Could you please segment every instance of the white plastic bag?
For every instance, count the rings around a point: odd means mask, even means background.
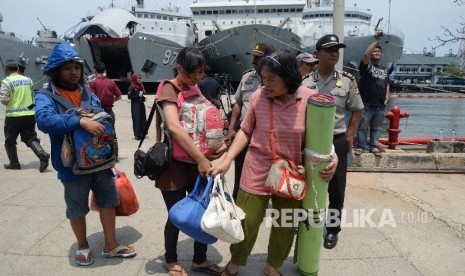
[[[230,243],[238,243],[244,239],[244,234],[241,223],[241,220],[245,218],[245,214],[242,209],[236,206],[227,185],[223,181],[223,180],[219,174],[215,178],[215,180],[210,198],[210,202],[201,220],[201,227],[203,231],[223,241]],[[230,201],[227,200],[224,189],[226,189],[229,195]]]

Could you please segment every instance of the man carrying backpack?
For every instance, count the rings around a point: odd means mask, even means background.
[[[118,193],[115,186],[113,174],[110,168],[101,169],[97,168],[92,172],[80,175],[76,174],[74,168],[65,166],[65,158],[62,158],[64,140],[66,135],[84,130],[98,140],[106,131],[106,127],[98,121],[90,118],[91,113],[69,112],[63,112],[63,108],[53,97],[60,97],[77,108],[81,106],[83,102],[91,101],[91,105],[101,108],[98,98],[87,89],[84,85],[83,62],[79,57],[76,51],[70,45],[58,44],[53,50],[43,72],[51,79],[47,90],[43,89],[38,91],[36,98],[35,114],[38,127],[41,131],[49,134],[52,147],[52,165],[58,174],[58,178],[64,186],[64,194],[66,205],[66,215],[77,240],[78,247],[75,253],[75,263],[80,266],[87,266],[92,264],[94,260],[90,251],[86,231],[86,216],[89,211],[88,199],[90,190],[94,193],[96,203],[98,207],[105,241],[101,256],[105,258],[119,257],[123,258],[134,257],[136,253],[135,249],[131,246],[118,245],[115,234],[115,207],[119,205]]]
[[[21,167],[18,158],[16,141],[19,135],[21,135],[21,139],[26,145],[32,149],[40,161],[40,172],[44,172],[48,166],[50,156],[42,147],[35,131],[34,104],[34,97],[32,87],[33,84],[31,79],[18,73],[19,67],[18,63],[12,59],[7,59],[3,70],[7,76],[1,83],[0,92],[0,102],[6,106],[4,131],[5,139],[5,149],[10,163],[3,165],[5,169],[19,170]]]

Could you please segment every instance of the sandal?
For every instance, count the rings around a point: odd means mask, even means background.
[[[163,267],[170,276],[177,276],[181,275],[182,276],[187,275],[187,273],[181,266],[181,269],[169,268],[166,263],[163,263]]]
[[[192,271],[205,273],[211,275],[220,275],[222,271],[220,267],[217,264],[211,263],[208,265],[204,266],[196,265],[198,266],[191,265],[191,269]]]
[[[131,246],[118,245],[116,248],[109,252],[102,251],[101,254],[102,257],[107,258],[112,258],[116,257],[123,258],[131,258],[135,256],[136,256],[136,250]]]
[[[239,271],[237,271],[234,273],[233,273],[230,271],[229,271],[228,267],[230,263],[229,261],[226,266],[221,270],[220,275],[224,275],[223,274],[226,276],[234,276],[238,275]]]
[[[269,274],[268,274],[264,271],[263,270],[263,275],[265,276],[269,276]],[[279,275],[282,276],[284,275],[282,273],[278,271]]]
[[[75,255],[75,263],[79,266],[88,266],[92,264],[93,264],[94,260],[92,256],[91,252],[89,248],[85,248],[87,249],[80,249],[82,250],[77,249]]]

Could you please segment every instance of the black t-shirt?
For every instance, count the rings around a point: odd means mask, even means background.
[[[386,92],[387,86],[389,82],[389,76],[387,68],[385,66],[371,63],[365,64],[361,61],[359,66],[360,74],[359,89],[364,105],[384,106],[384,103],[386,99]]]

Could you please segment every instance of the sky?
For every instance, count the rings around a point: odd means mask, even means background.
[[[434,38],[445,33],[441,26],[454,30],[461,27],[460,22],[465,23],[465,5],[458,6],[450,0],[345,0],[345,6],[351,6],[355,4],[362,9],[369,9],[372,14],[372,27],[382,17],[381,28],[387,29],[387,24],[390,20],[391,26],[399,30],[405,35],[404,53],[423,53],[424,46],[430,51],[441,43]],[[137,2],[133,0],[20,0],[0,0],[0,12],[3,16],[2,30],[13,32],[20,38],[30,40],[42,26],[37,19],[38,17],[46,27],[56,30],[59,35],[68,33],[79,22],[81,18],[101,7],[108,7],[112,2],[116,7],[129,8]],[[171,4],[179,7],[186,13],[190,12],[189,6],[192,0],[145,0],[146,7],[166,7]],[[443,56],[451,51],[456,54],[458,53],[459,43],[436,47],[436,56]]]

